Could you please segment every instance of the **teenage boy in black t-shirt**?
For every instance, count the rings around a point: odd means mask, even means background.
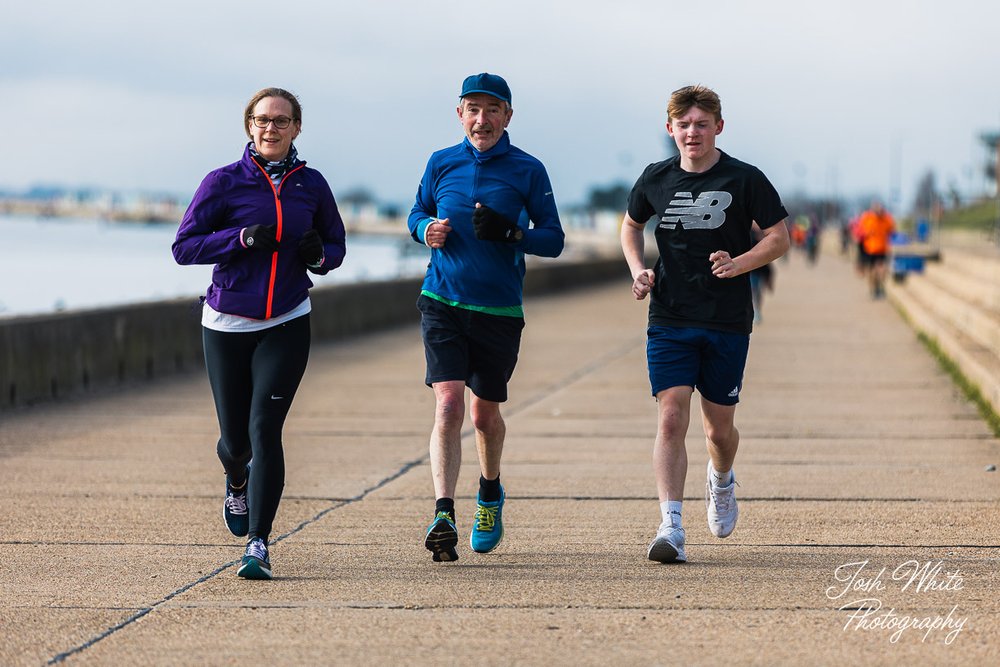
[[[786,212],[776,191],[760,170],[725,154],[715,146],[716,137],[724,129],[719,95],[704,86],[687,86],[671,93],[666,129],[677,145],[679,156],[648,166],[632,188],[621,230],[622,247],[633,278],[632,291],[638,301],[651,294],[647,335],[647,357],[652,393],[658,402],[658,427],[653,456],[662,522],[647,552],[648,559],[663,562],[686,561],[681,513],[687,462],[685,443],[693,391],[698,388],[709,457],[706,501],[710,531],[720,539],[733,532],[738,514],[732,468],[740,438],[733,420],[742,382],[753,318],[749,272],[782,256],[789,247]],[[652,218],[656,225],[655,236],[659,257],[653,270],[645,268],[643,226]],[[755,246],[751,229],[756,225],[762,238]]]

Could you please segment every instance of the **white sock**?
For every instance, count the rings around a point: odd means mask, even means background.
[[[663,524],[668,524],[674,527],[681,527],[682,513],[682,507],[683,501],[672,501],[668,500],[660,503],[661,515]]]
[[[715,470],[714,466],[713,464],[711,474],[711,481],[713,486],[717,488],[722,488],[730,486],[732,483],[733,474],[731,470],[725,473],[721,473]]]

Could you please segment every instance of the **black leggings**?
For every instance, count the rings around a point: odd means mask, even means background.
[[[245,475],[245,466],[252,460],[248,492],[249,518],[249,537],[268,539],[283,490],[285,473],[282,443],[282,428],[293,398],[306,368],[310,344],[310,317],[306,315],[267,329],[253,332],[233,333],[203,329],[203,343],[207,369],[216,407],[221,433],[217,448],[219,458],[231,480],[241,480]]]

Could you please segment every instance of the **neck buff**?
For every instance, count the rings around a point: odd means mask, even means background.
[[[290,147],[288,154],[283,160],[274,162],[268,161],[258,153],[252,140],[249,144],[249,148],[252,158],[264,169],[268,176],[276,187],[280,184],[282,178],[287,172],[301,162],[297,156],[297,150],[293,143]]]

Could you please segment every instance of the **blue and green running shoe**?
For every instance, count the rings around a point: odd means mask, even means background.
[[[505,492],[501,485],[499,500],[494,502],[484,502],[477,496],[477,509],[470,539],[471,548],[477,553],[488,553],[498,546],[504,535],[502,520],[502,511],[505,500]]]
[[[272,573],[267,544],[263,538],[254,537],[248,543],[239,568],[237,572],[238,576],[248,579],[263,580],[272,580]]]
[[[439,511],[426,531],[425,542],[425,547],[432,552],[432,561],[437,562],[447,562],[459,560],[456,549],[458,538],[457,528],[449,512]]]

